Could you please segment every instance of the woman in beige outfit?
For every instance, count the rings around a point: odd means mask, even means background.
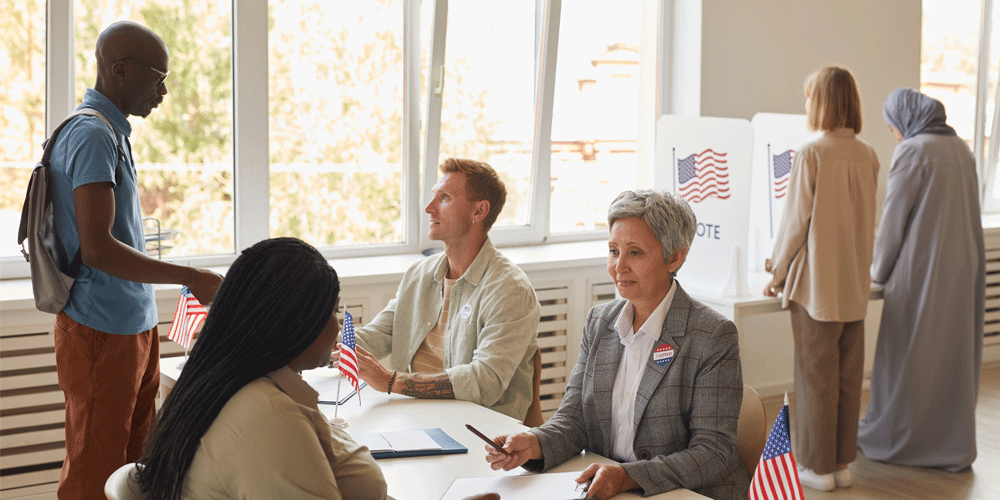
[[[775,276],[763,291],[768,297],[783,292],[783,305],[790,307],[795,353],[795,412],[796,454],[802,485],[826,491],[852,484],[847,465],[855,459],[864,352],[864,322],[871,280],[869,273],[872,258],[876,192],[879,164],[873,148],[855,137],[862,125],[859,93],[849,70],[829,66],[814,73],[805,82],[808,128],[825,132],[822,137],[801,147],[794,157],[787,202],[768,270]]]

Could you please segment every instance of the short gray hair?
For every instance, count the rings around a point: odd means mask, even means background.
[[[669,256],[679,250],[690,248],[695,236],[697,222],[695,214],[688,203],[679,195],[653,190],[622,191],[610,205],[608,215],[608,224],[609,230],[618,219],[637,218],[643,220],[652,231],[661,244],[665,263],[669,262]]]

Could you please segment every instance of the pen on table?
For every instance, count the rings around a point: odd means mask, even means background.
[[[501,453],[505,455],[509,456],[509,453],[507,452],[500,446],[469,424],[466,424],[466,427],[477,436],[483,440],[494,448]]]
[[[579,483],[575,489],[581,491],[580,498],[586,498],[588,492],[594,478],[592,478],[583,483]]]

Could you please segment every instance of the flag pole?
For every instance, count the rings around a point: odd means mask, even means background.
[[[679,174],[679,170],[677,166],[676,159],[676,148],[672,148],[672,160],[673,182],[673,187],[674,187],[673,191],[675,195],[677,192],[677,183]]]
[[[337,376],[338,380],[336,397],[335,414],[333,419],[330,423],[334,426],[340,428],[348,427],[346,420],[337,416],[339,411],[340,401],[340,385],[343,377]]]
[[[767,143],[767,168],[769,177],[768,181],[769,191],[769,212],[770,232],[770,236],[773,240],[774,236],[773,206],[774,188],[772,179],[773,167],[773,157],[771,156],[770,143]]]

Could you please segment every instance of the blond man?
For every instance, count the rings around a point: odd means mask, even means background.
[[[422,398],[467,400],[524,421],[532,402],[533,358],[537,350],[538,302],[526,274],[495,248],[487,235],[505,204],[506,188],[494,169],[485,163],[467,159],[448,158],[440,166],[441,177],[433,188],[433,196],[425,208],[430,217],[428,238],[444,242],[444,252],[427,258],[412,266],[403,276],[395,298],[370,322],[356,331],[360,377],[376,390]],[[389,369],[377,361],[390,354]]]

